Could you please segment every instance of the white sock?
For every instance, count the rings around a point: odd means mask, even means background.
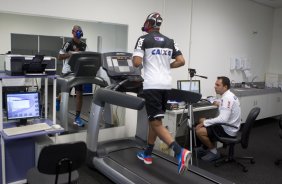
[[[213,154],[217,154],[217,149],[215,148],[211,149],[210,148],[210,152],[215,153]]]

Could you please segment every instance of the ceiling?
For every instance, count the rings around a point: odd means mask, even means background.
[[[253,1],[267,6],[275,8],[282,8],[282,0],[251,0]]]

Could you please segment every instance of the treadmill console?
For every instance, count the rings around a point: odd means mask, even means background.
[[[110,53],[105,53],[103,54],[103,58],[102,67],[106,70],[108,75],[110,78],[114,78],[124,76],[133,76],[131,75],[140,76],[141,74],[141,68],[139,67],[137,68],[133,66],[132,58],[132,54],[131,53],[121,52],[108,52]]]
[[[111,80],[113,87],[117,87],[119,91],[127,92],[132,91],[130,92],[135,92],[139,90],[142,86],[143,79],[141,76],[141,70],[142,66],[138,67],[134,67],[132,60],[132,55],[131,53],[121,52],[111,52],[107,53],[103,53],[102,60],[102,66]]]

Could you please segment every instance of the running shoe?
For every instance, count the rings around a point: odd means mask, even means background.
[[[80,127],[84,127],[84,123],[81,119],[80,116],[76,116],[74,123],[76,125]]]
[[[179,174],[183,174],[186,169],[187,171],[189,161],[192,155],[192,154],[189,150],[182,148],[180,154],[178,154],[176,158],[178,159],[178,172]]]
[[[150,155],[146,155],[145,156],[144,151],[141,151],[137,153],[137,157],[141,160],[143,160],[145,164],[152,164],[152,156]]]
[[[210,162],[214,161],[220,158],[220,154],[217,150],[217,153],[215,154],[209,151],[205,156],[201,157],[202,160]]]

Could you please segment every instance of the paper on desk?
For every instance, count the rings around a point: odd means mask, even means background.
[[[213,96],[211,96],[206,99],[211,103],[213,103],[217,101],[221,101],[220,100]]]

